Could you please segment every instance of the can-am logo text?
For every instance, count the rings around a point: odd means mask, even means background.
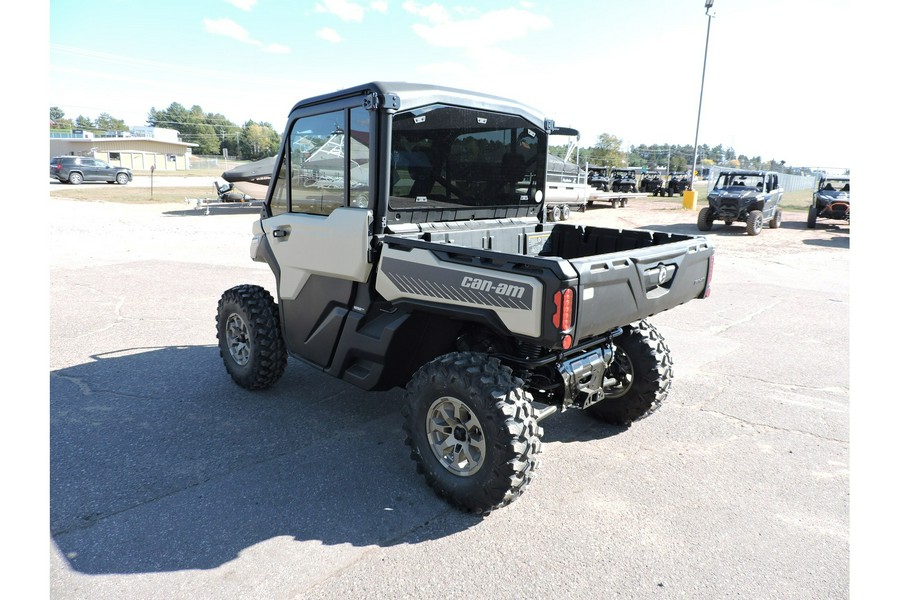
[[[485,279],[476,278],[469,276],[465,276],[461,282],[461,286],[472,289],[496,294],[518,299],[523,298],[525,291],[525,287],[521,286],[504,283],[500,283]]]

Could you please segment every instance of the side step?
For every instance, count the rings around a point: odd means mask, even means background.
[[[534,415],[537,422],[539,422],[553,414],[557,412],[558,406],[556,405],[549,405],[537,402],[531,402],[534,409]]]

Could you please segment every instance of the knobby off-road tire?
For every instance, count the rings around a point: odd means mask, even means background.
[[[278,307],[269,292],[261,287],[253,285],[239,285],[224,292],[219,300],[217,314],[217,336],[220,355],[230,376],[239,385],[250,390],[259,390],[268,388],[275,384],[285,371],[287,360],[287,353],[281,333]]]
[[[669,349],[664,339],[653,325],[643,320],[623,328],[623,334],[613,339],[616,347],[613,362],[607,370],[605,380],[614,379],[616,383],[608,387],[604,385],[605,399],[585,409],[589,414],[602,422],[627,426],[653,413],[667,397],[673,377],[673,365]]]
[[[700,231],[708,231],[712,228],[713,220],[713,213],[709,207],[705,207],[700,210],[698,215],[697,222],[697,226]]]
[[[777,208],[774,213],[773,217],[769,222],[769,226],[771,229],[775,229],[780,228],[782,223],[783,219],[782,209]]]
[[[808,212],[807,227],[813,230],[816,226],[817,218],[817,213],[816,206],[814,205],[810,207]]]
[[[749,212],[746,222],[746,231],[748,235],[753,236],[759,235],[763,227],[763,213],[757,209]]]
[[[522,389],[523,382],[497,360],[475,351],[443,355],[420,368],[409,383],[402,411],[405,420],[406,442],[419,471],[437,494],[453,505],[465,511],[485,515],[516,500],[532,480],[541,448],[542,429],[536,421],[530,398]]]

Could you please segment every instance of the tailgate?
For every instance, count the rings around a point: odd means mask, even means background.
[[[608,254],[569,259],[579,274],[579,282],[575,336],[578,340],[602,334],[614,328],[628,324],[672,308],[703,295],[706,287],[708,271],[714,250],[704,237],[694,238]]]

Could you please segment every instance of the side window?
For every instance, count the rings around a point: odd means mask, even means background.
[[[349,183],[349,194],[350,206],[365,208],[369,206],[369,136],[370,112],[360,107],[350,109],[350,131],[349,148],[350,160]]]
[[[289,140],[290,146],[290,166],[291,212],[312,214],[327,215],[337,208],[345,205],[345,133],[344,110],[327,113],[298,119],[292,126]]]
[[[287,191],[287,172],[284,160],[282,161],[278,171],[269,207],[272,216],[288,212]]]

